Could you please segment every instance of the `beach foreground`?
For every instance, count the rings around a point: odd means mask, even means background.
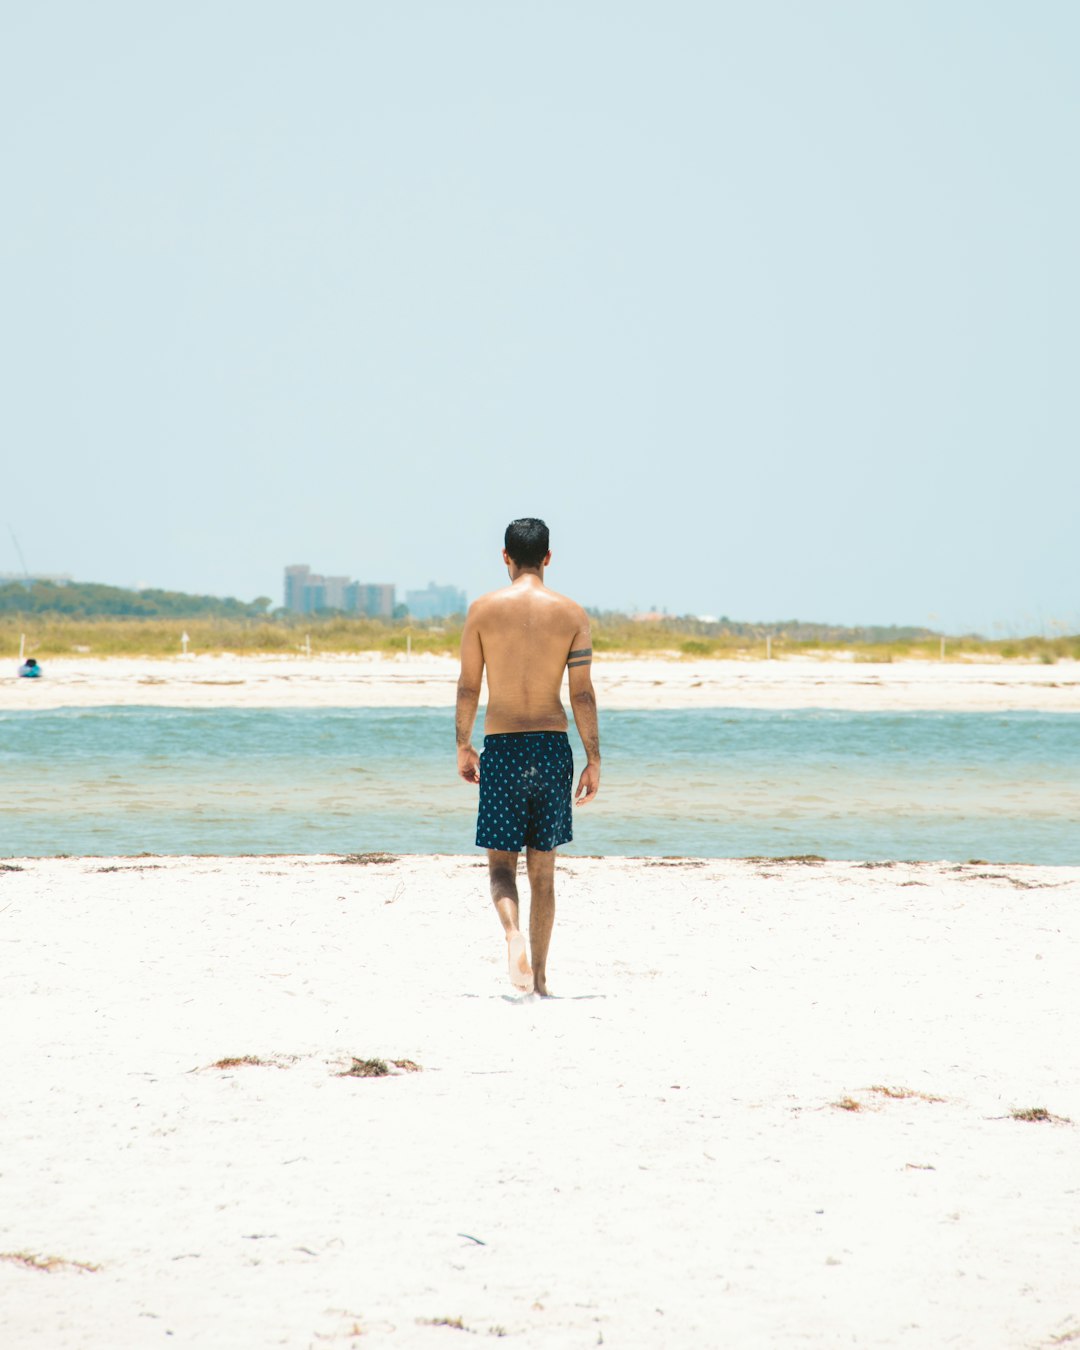
[[[903,661],[874,664],[841,659],[787,658],[780,660],[683,660],[661,656],[637,658],[600,657],[592,668],[600,709],[686,709],[719,707],[774,709],[821,708],[860,711],[1015,711],[1080,712],[1080,663],[1070,660],[1052,664]],[[0,678],[0,711],[124,705],[199,708],[379,707],[453,707],[459,666],[453,656],[406,656],[352,655],[305,657],[210,655],[168,659],[108,657],[47,660],[44,679],[16,679],[14,662],[7,678]]]
[[[1074,1027],[1080,868],[572,858],[564,863],[547,1002],[513,996],[479,857],[30,859],[0,871],[4,1109],[0,1125],[0,1340],[21,1350],[110,1350],[168,1344],[229,1348],[456,1344],[463,1331],[528,1347],[801,1346],[1040,1347],[1080,1338],[1077,1124],[1080,1114]],[[388,1076],[341,1076],[357,1059],[387,1061]]]

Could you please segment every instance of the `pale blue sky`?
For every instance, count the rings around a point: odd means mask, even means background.
[[[76,2],[39,1],[0,9],[0,103],[5,203],[0,288],[4,508],[32,568],[110,582],[279,598],[286,562],[410,588],[436,578],[477,593],[502,581],[498,551],[508,518],[539,513],[553,526],[553,584],[588,603],[834,622],[925,623],[993,632],[1080,625],[1078,392],[1080,5],[982,0],[516,3],[512,0]],[[0,540],[0,572],[19,567],[6,530]]]

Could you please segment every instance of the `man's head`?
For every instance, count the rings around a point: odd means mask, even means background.
[[[549,561],[549,531],[544,521],[536,518],[521,518],[511,522],[506,529],[504,540],[504,549],[507,560],[519,569],[539,569]]]

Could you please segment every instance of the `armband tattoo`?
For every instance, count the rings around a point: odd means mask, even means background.
[[[592,647],[570,651],[567,662],[568,668],[590,665],[592,656]]]

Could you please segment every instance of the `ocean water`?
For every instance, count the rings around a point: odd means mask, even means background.
[[[603,780],[599,800],[575,814],[575,842],[565,851],[589,854],[729,856],[811,854],[848,859],[945,859],[1080,865],[1080,717],[1039,713],[860,713],[815,710],[779,711],[612,711],[602,716]],[[94,708],[0,714],[0,747],[7,781],[0,821],[0,854],[7,856],[221,853],[472,852],[476,790],[456,778],[451,711],[394,709],[214,710]],[[572,733],[577,773],[585,761]]]

